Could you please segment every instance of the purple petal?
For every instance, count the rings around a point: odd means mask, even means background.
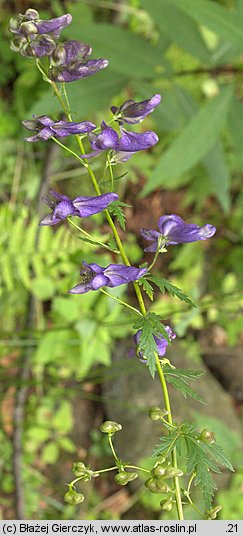
[[[80,283],[68,291],[68,293],[77,294],[82,294],[86,293],[91,290],[90,284],[82,283]]]
[[[51,127],[54,133],[55,134],[59,137],[63,137],[74,134],[83,134],[91,131],[95,129],[96,125],[88,121],[86,121],[78,123],[74,122],[58,121],[57,123],[53,123],[52,127]]]
[[[53,214],[50,214],[42,218],[39,224],[41,226],[45,226],[56,225],[56,224],[61,222],[61,219],[57,217],[53,217]]]
[[[38,58],[51,55],[54,50],[56,46],[55,42],[53,40],[50,36],[46,35],[42,35],[44,36],[38,36],[31,41],[28,46],[26,50],[26,52],[29,48],[29,51],[30,55]]]
[[[117,150],[126,151],[131,152],[129,151],[135,152],[149,148],[156,144],[159,140],[157,134],[152,131],[148,131],[141,133],[129,132],[122,128],[122,135],[119,141],[119,146],[118,144]]]
[[[120,124],[124,123],[133,124],[141,122],[144,118],[146,116],[153,111],[156,106],[158,106],[161,100],[161,95],[157,94],[150,99],[142,101],[137,103],[133,100],[127,100],[120,108],[112,107],[111,110],[115,115],[121,114],[122,117],[117,120]]]
[[[32,131],[36,131],[37,130],[43,126],[51,126],[54,122],[47,116],[39,116],[41,117],[32,116],[35,118],[31,120],[26,120],[22,121],[23,126],[27,129]]]
[[[51,80],[59,82],[71,82],[95,74],[102,69],[108,67],[108,60],[102,59],[96,60],[90,60],[87,62],[76,62],[72,65],[65,65],[58,67],[52,67],[49,71],[49,76]]]
[[[80,60],[85,58],[92,53],[92,49],[89,45],[75,40],[72,40],[67,42],[58,44],[53,54],[52,55],[52,59],[55,65],[64,65],[69,66],[67,65],[74,63],[77,59]]]
[[[76,212],[74,207],[71,201],[69,199],[67,200],[61,201],[61,202],[57,204],[53,212],[53,217],[55,218],[64,219],[68,217],[69,216],[76,215]]]
[[[171,244],[186,243],[193,242],[199,240],[205,240],[211,237],[216,233],[216,229],[213,225],[207,224],[201,226],[194,224],[187,224],[178,216],[173,214],[169,216],[164,216],[159,219],[159,223],[158,225],[162,235],[166,238],[167,243]]]
[[[107,277],[102,273],[96,275],[95,276],[91,283],[91,288],[92,290],[96,290],[104,286],[108,286],[109,284],[109,278]]]
[[[87,217],[102,211],[112,202],[118,199],[118,195],[114,193],[109,193],[94,197],[78,197],[73,200],[73,205],[79,212],[80,217]]]
[[[31,142],[46,141],[50,139],[53,135],[53,134],[52,130],[48,127],[44,128],[39,132],[35,135],[30,137],[24,138],[25,141]]]
[[[103,273],[104,269],[104,268],[99,265],[95,263],[92,263],[88,264],[85,262],[83,262],[82,265],[86,268],[90,269],[92,271],[96,274],[98,274]],[[84,269],[81,269],[80,274],[82,274],[82,270]]]
[[[131,266],[117,265],[111,264],[104,270],[104,274],[108,277],[110,282],[109,286],[113,287],[133,281],[135,281],[141,277],[147,272],[147,268],[136,268]]]
[[[45,34],[54,33],[55,37],[59,37],[61,30],[70,24],[72,20],[72,16],[69,14],[65,14],[65,15],[55,18],[48,20],[41,20],[37,22],[37,20],[35,23],[37,27],[39,35],[40,34]]]
[[[97,135],[93,135],[91,134],[89,138],[91,143],[92,148],[96,150],[100,150],[115,149],[116,147],[119,143],[119,137],[116,131],[110,127],[108,127],[103,121],[102,126],[102,131],[101,133]]]

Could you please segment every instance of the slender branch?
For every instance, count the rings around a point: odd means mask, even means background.
[[[100,292],[101,292],[110,298],[116,301],[122,305],[128,308],[134,312],[135,312],[136,315],[141,316],[142,316],[139,310],[128,304],[122,300],[112,295],[107,292],[102,288],[100,288]]]

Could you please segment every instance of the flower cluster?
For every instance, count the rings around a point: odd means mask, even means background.
[[[87,136],[92,151],[80,155],[80,158],[88,159],[106,152],[108,165],[124,162],[137,152],[151,148],[158,142],[158,134],[149,130],[138,133],[126,130],[123,124],[132,125],[139,123],[160,104],[161,97],[158,93],[148,99],[138,102],[132,99],[126,100],[121,106],[112,106],[113,122],[117,123],[116,130],[103,121],[99,129],[91,121],[73,122],[69,113],[66,120],[54,120],[46,115],[23,121],[24,127],[35,134],[24,139],[31,142],[54,140],[72,135]],[[57,41],[62,30],[73,20],[70,14],[48,20],[41,20],[37,11],[29,8],[24,15],[20,14],[10,21],[10,30],[14,35],[11,45],[12,49],[28,57],[47,58],[46,64],[49,63],[47,68],[38,63],[47,80],[51,83],[56,82],[64,83],[74,81],[94,74],[108,65],[107,59],[88,59],[93,49],[88,44],[73,40],[62,42]],[[202,226],[186,223],[178,216],[174,214],[161,216],[158,223],[158,230],[141,229],[141,236],[152,243],[144,251],[155,253],[153,267],[159,253],[165,250],[166,246],[206,239],[212,237],[216,230],[213,225],[207,224]],[[112,191],[92,197],[79,196],[73,199],[52,190],[44,200],[52,211],[40,221],[40,226],[53,226],[70,217],[85,218],[107,209],[112,202],[117,201],[118,195]],[[121,264],[110,264],[106,268],[94,263],[88,264],[83,261],[80,273],[80,282],[69,291],[72,294],[82,294],[105,287],[112,288],[138,280],[147,273],[148,269]],[[176,337],[170,327],[166,326],[168,338],[154,336],[159,358],[165,355],[168,343]],[[139,346],[142,331],[138,330],[134,337],[135,345]],[[139,350],[137,356],[146,363],[146,355]]]

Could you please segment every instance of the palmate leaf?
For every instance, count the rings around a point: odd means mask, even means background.
[[[234,469],[229,459],[224,452],[221,446],[216,443],[211,443],[213,444],[205,444],[205,448],[208,452],[211,457],[218,463],[223,466],[232,471],[234,471]]]
[[[152,276],[148,275],[148,276],[143,277],[150,281],[154,283],[160,290],[164,294],[166,290],[172,297],[176,297],[182,301],[194,307],[196,307],[196,306],[188,296],[181,291],[181,290],[168,280],[159,276]]]
[[[147,360],[147,365],[149,369],[151,375],[154,379],[156,368],[156,360],[157,346],[155,341],[154,336],[156,336],[161,339],[166,337],[166,340],[169,340],[168,335],[163,324],[162,325],[160,316],[155,313],[149,313],[145,316],[140,318],[133,326],[136,331],[141,329],[141,335],[139,340],[138,349]]]
[[[109,212],[111,212],[117,219],[122,229],[125,231],[126,225],[126,218],[124,210],[123,211],[122,207],[131,207],[131,205],[129,205],[120,201],[114,201],[110,204],[109,208]]]
[[[163,368],[166,380],[170,383],[179,391],[180,391],[185,398],[188,396],[204,404],[205,404],[204,400],[192,389],[188,383],[188,380],[196,380],[205,372],[201,370],[197,371],[185,369],[174,369],[167,365],[166,364]]]
[[[143,289],[146,293],[150,299],[152,301],[153,301],[154,293],[152,285],[149,282],[146,278],[143,277],[137,282],[141,285]]]
[[[196,473],[196,477],[194,483],[196,485],[200,484],[202,491],[203,499],[205,503],[206,508],[209,509],[211,505],[214,494],[217,487],[208,469],[220,474],[220,470],[209,460],[207,455],[202,448],[193,437],[187,436],[185,440],[187,448],[187,469],[189,474]]]

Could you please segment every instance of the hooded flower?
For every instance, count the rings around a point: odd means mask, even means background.
[[[167,347],[169,343],[165,338],[158,338],[157,336],[153,336],[156,343],[158,355],[159,357],[163,357],[165,355]],[[171,341],[176,338],[176,335],[169,326],[165,326],[165,329],[168,335],[169,339],[169,341]],[[138,345],[140,340],[141,334],[141,330],[138,330],[136,334],[132,337],[135,343],[137,347]],[[146,362],[146,358],[140,350],[137,354],[140,359],[142,362]]]
[[[58,44],[51,57],[51,67],[49,70],[49,76],[51,80],[58,82],[71,82],[95,74],[100,70],[108,66],[109,61],[104,59],[85,60],[91,54],[92,48],[87,44],[74,40],[72,40],[67,42]]]
[[[203,227],[195,224],[187,224],[178,216],[174,214],[162,216],[159,220],[158,225],[159,231],[145,229],[141,229],[141,235],[147,240],[152,241],[151,245],[145,249],[145,251],[156,252],[158,248],[171,244],[175,245],[181,243],[185,243],[194,242],[200,240],[205,240],[213,236],[217,230],[212,224],[205,224]]]
[[[148,131],[141,133],[129,132],[122,128],[121,130],[122,134],[120,138],[118,133],[104,122],[101,123],[101,133],[97,134],[90,133],[89,138],[93,150],[90,154],[82,155],[88,158],[96,155],[103,151],[110,150],[114,151],[112,158],[117,161],[116,154],[119,159],[119,155],[124,159],[118,161],[125,161],[138,151],[150,148],[158,142],[158,136],[152,131]]]
[[[59,37],[61,30],[71,23],[72,18],[70,14],[67,14],[60,17],[44,21],[39,18],[39,13],[33,9],[28,9],[24,15],[19,14],[16,19],[12,18],[9,25],[9,30],[15,35],[9,47],[16,52],[20,52],[23,56],[40,58],[44,56],[49,56],[54,50],[56,46],[55,40]]]
[[[119,107],[113,106],[110,108],[112,112],[116,117],[115,117],[119,124],[127,123],[129,124],[133,124],[141,122],[147,115],[153,112],[154,108],[158,106],[161,100],[161,94],[155,94],[151,99],[145,100],[137,103],[133,100],[128,100],[123,104]]]
[[[51,119],[47,116],[41,116],[35,118],[31,120],[26,120],[22,122],[25,128],[32,131],[36,132],[35,136],[31,136],[23,139],[29,142],[45,141],[53,137],[58,137],[60,138],[76,134],[83,134],[92,131],[97,127],[92,123],[87,121],[78,123],[74,122],[68,122],[60,120],[61,121],[56,122]]]
[[[145,274],[147,270],[146,268],[138,268],[130,266],[111,264],[105,268],[102,267],[94,263],[88,264],[83,262],[80,274],[81,278],[81,282],[70,290],[69,293],[76,294],[84,294],[91,290],[96,290],[104,286],[111,287],[119,286],[137,280]]]
[[[118,195],[114,193],[109,193],[94,197],[76,197],[73,201],[66,196],[51,190],[50,194],[56,200],[51,200],[48,198],[43,199],[52,210],[52,213],[42,218],[39,225],[43,226],[46,225],[54,225],[70,216],[77,216],[81,218],[90,216],[104,210],[112,202],[118,199]]]

